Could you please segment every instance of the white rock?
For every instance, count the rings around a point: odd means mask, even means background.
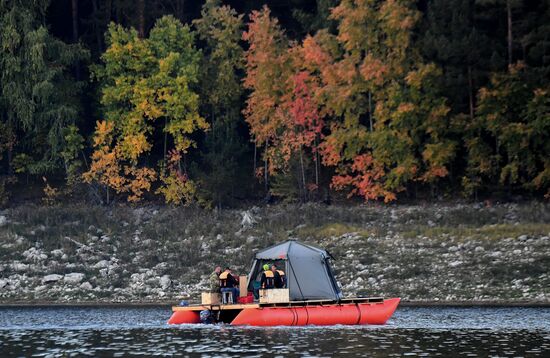
[[[463,262],[459,260],[451,262],[449,264],[450,267],[456,267],[462,264]]]
[[[0,280],[0,289],[2,289],[8,285],[8,281],[6,280]]]
[[[42,283],[53,283],[58,281],[62,279],[63,277],[62,275],[56,274],[49,274],[51,275],[47,275],[42,278]]]
[[[63,256],[64,253],[62,249],[55,249],[57,250],[53,250],[50,252],[53,256],[57,257],[59,257]]]
[[[86,282],[82,283],[79,287],[80,289],[85,290],[91,290],[93,289],[92,285],[88,282]]]
[[[7,219],[6,217],[2,215],[1,217],[0,215],[0,227],[1,227],[7,224]]]
[[[172,282],[172,281],[168,275],[165,275],[160,278],[160,284],[163,290],[165,290],[169,288],[171,286]]]
[[[475,248],[475,252],[483,252],[485,251],[483,247],[479,246],[478,246]]]
[[[36,287],[35,287],[34,291],[37,292],[43,291],[47,289],[48,287],[45,285],[40,285]]]
[[[29,265],[18,262],[13,262],[11,265],[12,269],[15,271],[24,271],[28,269],[29,267]]]
[[[241,226],[245,228],[249,228],[251,227],[257,222],[249,211],[245,211],[241,213],[242,217]]]
[[[94,268],[108,268],[110,264],[109,261],[105,260],[102,260],[93,265]]]
[[[47,255],[42,252],[42,250],[32,247],[22,253],[23,256],[29,260],[41,261],[47,259],[48,257]]]
[[[85,275],[82,273],[69,273],[64,276],[64,282],[70,284],[77,284],[81,282],[84,278]]]

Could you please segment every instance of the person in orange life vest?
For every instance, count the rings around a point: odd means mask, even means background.
[[[286,288],[286,276],[284,272],[285,271],[279,270],[277,269],[276,265],[273,264],[271,267],[271,271],[273,272],[275,279],[275,288]],[[277,276],[278,274],[278,279],[276,278]]]
[[[220,285],[220,290],[223,291],[229,289],[232,291],[233,298],[233,302],[237,304],[237,298],[239,295],[239,289],[235,286],[238,286],[238,281],[231,273],[231,269],[227,266],[224,272],[223,272],[219,275]]]
[[[280,276],[278,272],[276,271],[270,270],[270,265],[268,264],[264,264],[266,265],[263,265],[264,272],[262,273],[261,282],[261,288],[266,289],[271,289],[276,287],[276,283],[280,280]]]

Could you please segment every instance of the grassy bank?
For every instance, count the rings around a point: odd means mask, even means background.
[[[0,229],[0,301],[113,302],[132,302],[166,300],[194,297],[206,285],[206,277],[215,264],[232,265],[238,273],[246,273],[254,251],[277,242],[293,238],[324,247],[336,257],[334,264],[338,278],[346,294],[397,296],[410,300],[428,301],[463,301],[550,302],[550,274],[550,208],[545,204],[531,202],[523,204],[505,204],[488,207],[478,204],[437,204],[406,206],[354,206],[348,207],[315,205],[262,207],[245,210],[207,211],[195,208],[144,207],[133,208],[128,206],[105,207],[64,205],[53,207],[21,206],[3,211]]]

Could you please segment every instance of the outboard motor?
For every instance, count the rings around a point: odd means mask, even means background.
[[[214,323],[214,318],[210,310],[203,310],[201,311],[200,312],[200,319],[201,323],[206,324],[210,324]]]

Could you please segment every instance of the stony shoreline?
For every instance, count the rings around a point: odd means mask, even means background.
[[[105,207],[68,205],[52,207],[22,206],[0,211],[0,304],[140,304],[174,303],[180,300],[195,300],[206,285],[207,276],[214,264],[231,265],[238,273],[246,274],[253,251],[290,238],[325,247],[335,256],[334,268],[345,295],[401,297],[404,305],[463,305],[550,305],[550,210],[547,203],[530,202],[521,204],[498,204],[489,206],[479,203],[463,203],[412,205],[364,205],[358,206],[282,205],[244,210],[206,211],[198,208],[132,207],[127,206]]]

